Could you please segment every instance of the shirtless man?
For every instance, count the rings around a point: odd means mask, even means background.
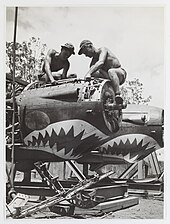
[[[63,79],[67,78],[67,73],[69,69],[70,65],[68,58],[73,54],[75,54],[74,50],[74,46],[70,43],[67,43],[61,46],[61,51],[60,53],[53,49],[51,49],[49,50],[45,59],[44,62],[42,69],[43,73],[46,73],[39,79],[45,79],[46,82],[50,82],[49,81],[53,84],[55,84],[55,79]],[[59,71],[63,68],[63,72]]]
[[[103,78],[108,79],[110,80],[114,90],[115,94],[115,99],[117,104],[122,104],[123,102],[122,98],[120,96],[120,92],[119,85],[122,85],[125,81],[127,73],[126,72],[121,66],[119,61],[116,57],[110,50],[105,47],[100,47],[102,48],[97,49],[94,47],[92,42],[88,40],[83,40],[80,44],[80,49],[78,53],[79,55],[83,54],[87,57],[92,58],[92,60],[90,64],[90,68],[86,75],[85,74],[85,78],[89,78],[92,76],[98,78]]]

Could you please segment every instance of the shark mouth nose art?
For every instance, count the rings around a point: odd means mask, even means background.
[[[143,134],[126,134],[128,135],[119,136],[111,140],[104,144],[100,147],[100,152],[104,154],[107,154],[119,156],[125,158],[123,159],[130,163],[135,163],[133,162],[138,161],[144,158],[157,149],[160,148],[160,147],[156,141],[151,137]]]
[[[97,129],[97,128],[86,122],[81,120],[67,120],[51,124],[45,128],[41,130],[36,130],[32,132],[24,138],[24,142],[28,149],[40,150],[48,152],[54,154],[59,157],[66,159],[76,159],[80,158],[85,151],[86,150],[93,145],[89,145],[89,140],[94,144],[98,143],[103,140],[108,138],[108,136],[103,133]]]

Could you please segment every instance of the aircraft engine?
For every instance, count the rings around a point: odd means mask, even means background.
[[[54,86],[45,84],[38,82],[33,83],[27,86],[24,90],[16,99],[19,115],[20,128],[22,139],[26,148],[29,149],[41,151],[54,155],[66,160],[80,158],[85,153],[90,151],[94,148],[110,139],[113,135],[113,134],[119,130],[119,122],[121,115],[121,108],[114,104],[114,99],[115,97],[114,92],[109,80],[98,79],[90,80],[67,79],[65,80],[59,80],[57,85]]]

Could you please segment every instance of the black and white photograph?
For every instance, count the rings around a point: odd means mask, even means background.
[[[164,112],[166,108],[165,84],[166,80],[166,60],[165,53],[166,27],[165,22],[166,4],[127,4],[114,4],[114,2],[89,4],[62,4],[61,1],[57,4],[44,3],[32,4],[4,4],[2,9],[4,15],[3,64],[2,83],[4,91],[3,98],[4,105],[3,116],[3,146],[2,163],[4,192],[2,196],[3,200],[3,221],[13,223],[17,221],[39,221],[46,223],[64,221],[93,220],[91,221],[108,220],[119,221],[127,219],[137,222],[144,219],[161,223],[165,223],[167,216],[166,176],[167,168],[164,163],[167,156],[165,149],[164,118]]]

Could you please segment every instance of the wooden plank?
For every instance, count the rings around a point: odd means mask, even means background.
[[[162,183],[129,183],[128,190],[128,191],[132,189],[136,189],[137,191],[137,189],[146,190],[152,190],[161,191],[162,187]]]
[[[105,201],[108,200],[110,200],[110,198],[120,197],[118,196],[124,197],[124,196],[127,191],[127,185],[115,185],[111,186],[106,186],[93,188],[96,190],[96,196],[103,196],[105,197]]]
[[[81,209],[76,207],[75,210],[75,214],[79,215],[82,214],[96,214],[100,212],[107,212],[114,211],[112,212],[123,209],[139,204],[139,198],[137,197],[131,197],[133,196],[125,198],[114,200],[113,201],[105,202],[101,203],[93,208],[86,210],[88,209]]]
[[[146,196],[148,197],[154,195],[152,196],[157,195],[159,195],[157,196],[162,195],[162,191],[157,190],[159,191],[153,190],[149,190],[135,189],[129,189],[128,192],[128,194],[133,195],[143,196],[141,197]]]
[[[120,199],[112,201],[101,203],[98,205],[97,206],[98,209],[106,212],[107,210],[107,212],[110,211],[114,211],[122,209],[135,205],[139,203],[139,199],[136,197],[128,197],[126,198]]]

